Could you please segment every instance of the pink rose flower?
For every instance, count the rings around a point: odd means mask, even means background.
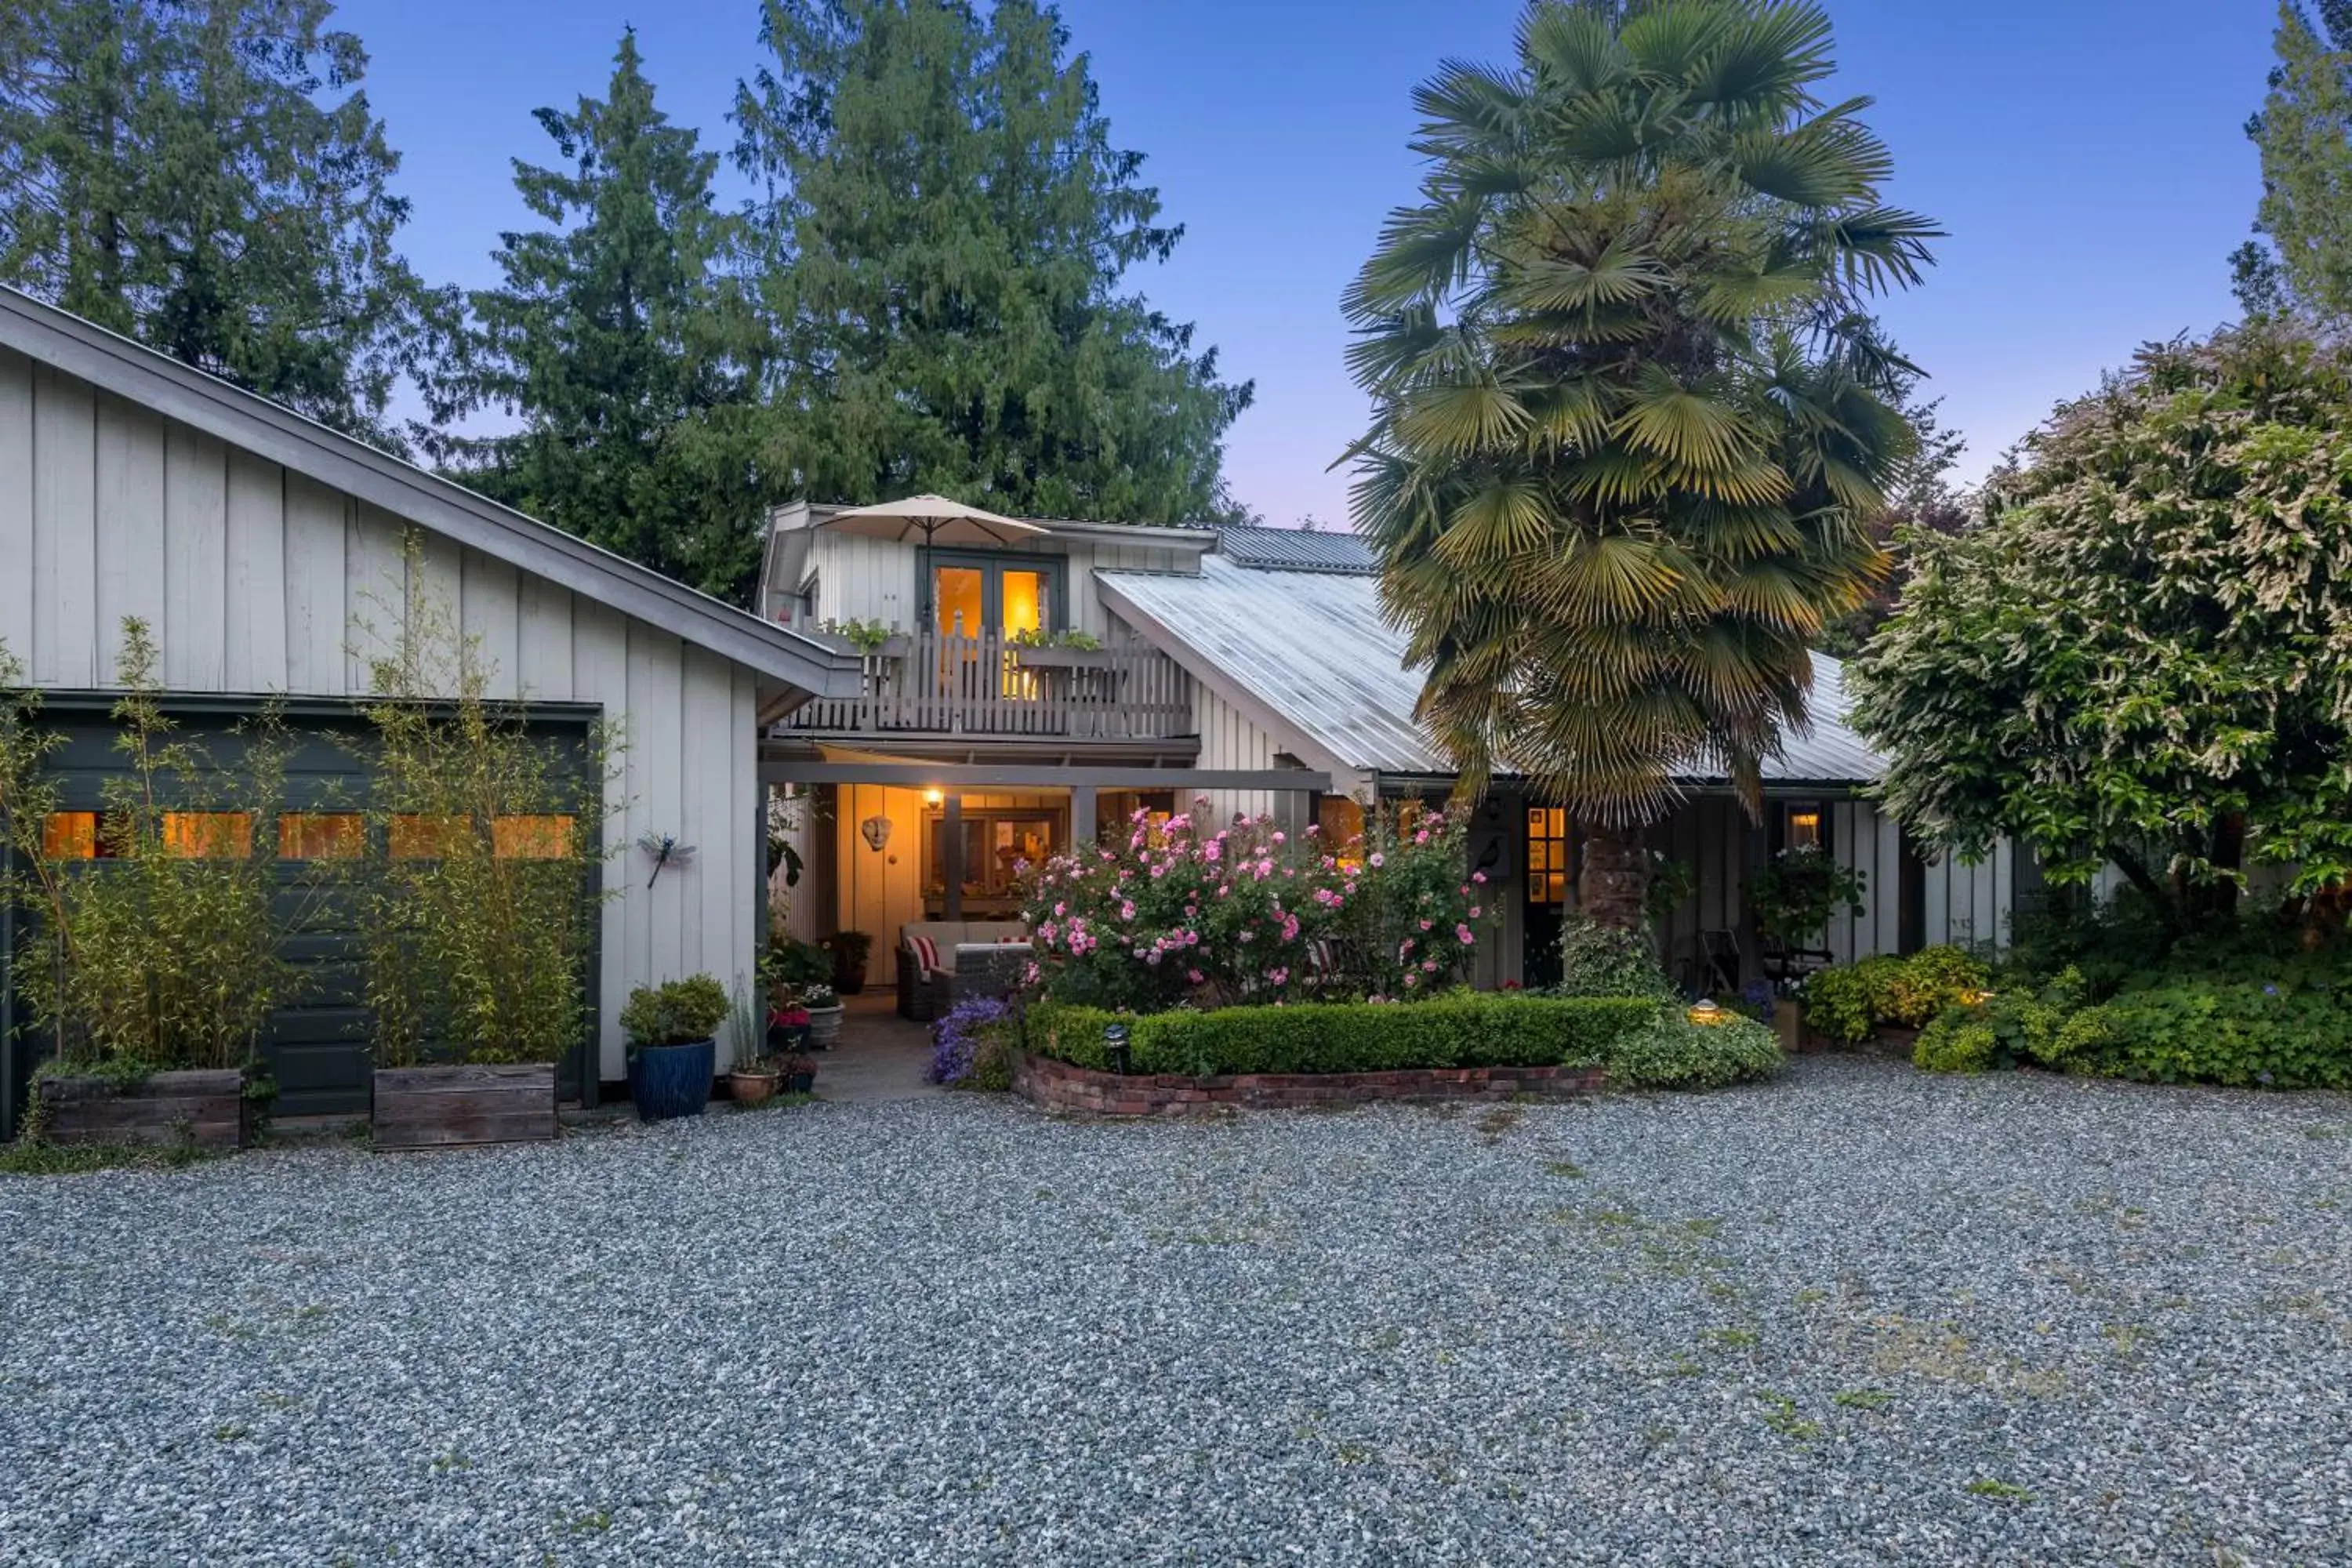
[[[1475,942],[1474,934],[1467,923],[1458,923],[1455,930],[1458,940],[1465,945],[1473,945]]]

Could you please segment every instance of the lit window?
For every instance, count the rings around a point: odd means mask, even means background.
[[[247,858],[252,854],[252,819],[249,814],[238,812],[166,812],[163,814],[162,845],[166,854],[189,858]]]
[[[470,825],[467,818],[458,816],[401,814],[391,818],[387,841],[389,852],[394,858],[443,858],[461,850],[467,841]]]
[[[1528,811],[1528,861],[1527,900],[1530,905],[1565,907],[1568,896],[1570,851],[1564,807],[1530,807]]]
[[[95,859],[100,853],[98,813],[89,811],[50,813],[44,823],[43,851],[45,858],[53,860]]]
[[[1813,849],[1822,848],[1822,816],[1818,805],[1790,806],[1786,811],[1784,841],[1786,847]]]
[[[1324,795],[1318,803],[1318,826],[1325,850],[1336,856],[1359,855],[1365,829],[1365,814],[1361,803],[1343,795]]]
[[[502,815],[492,821],[493,854],[501,858],[524,859],[563,859],[572,854],[575,818],[570,815]]]
[[[278,856],[287,860],[320,860],[358,858],[363,854],[365,844],[363,820],[356,814],[281,813],[278,822]]]

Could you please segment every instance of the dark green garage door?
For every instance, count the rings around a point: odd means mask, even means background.
[[[283,811],[275,824],[218,819],[218,814],[192,814],[191,831],[220,837],[219,847],[230,848],[267,833],[279,852],[278,910],[289,931],[285,952],[300,976],[293,1001],[275,1012],[261,1041],[262,1055],[278,1088],[278,1116],[365,1115],[370,1107],[370,1027],[354,895],[309,873],[312,860],[354,852],[367,831],[355,808],[369,790],[367,731],[348,710],[316,708],[289,715],[295,743],[287,758]],[[66,847],[79,832],[95,838],[107,781],[126,773],[115,727],[99,700],[52,699],[44,718],[65,740],[51,760],[64,808],[51,841]],[[16,942],[0,942],[0,1138],[12,1135],[32,1069],[53,1045],[22,1027],[26,1010],[12,999],[5,965]],[[245,742],[236,726],[253,709],[224,703],[173,704],[176,738],[194,741],[220,768],[237,768]],[[552,742],[579,737],[592,720],[590,713],[551,710],[533,720]],[[581,1057],[562,1065],[562,1091],[577,1093]],[[24,911],[13,912],[14,934],[24,931]]]

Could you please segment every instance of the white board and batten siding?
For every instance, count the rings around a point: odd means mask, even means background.
[[[1720,795],[1692,798],[1654,835],[1653,844],[1697,870],[1695,893],[1663,925],[1664,950],[1678,973],[1696,964],[1701,932],[1740,930],[1749,825],[1737,802]],[[1848,799],[1825,804],[1832,853],[1840,864],[1861,874],[1864,888],[1860,913],[1840,910],[1825,931],[1825,945],[1838,963],[1902,951],[1903,841],[1898,825],[1869,801]],[[2008,942],[2014,859],[2005,840],[1980,864],[1933,859],[1925,863],[1922,942],[1928,945]]]
[[[125,616],[147,620],[163,652],[165,683],[174,692],[352,698],[367,692],[369,658],[399,623],[412,595],[431,595],[481,640],[498,698],[599,705],[625,744],[607,836],[617,850],[607,865],[599,1005],[602,1076],[621,1077],[625,1060],[616,1016],[629,987],[700,971],[747,981],[756,948],[756,700],[754,674],[658,628],[436,535],[426,534],[415,580],[404,571],[402,522],[373,507],[16,354],[0,350],[0,642],[26,663],[35,686],[63,689],[112,686]],[[699,849],[690,868],[665,871],[650,891],[635,839],[644,833],[672,834]]]

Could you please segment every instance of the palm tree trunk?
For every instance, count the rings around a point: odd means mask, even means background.
[[[1643,906],[1652,871],[1649,852],[1640,829],[1586,826],[1584,831],[1580,885],[1580,907],[1583,914],[1600,925],[1638,931],[1646,925]]]

